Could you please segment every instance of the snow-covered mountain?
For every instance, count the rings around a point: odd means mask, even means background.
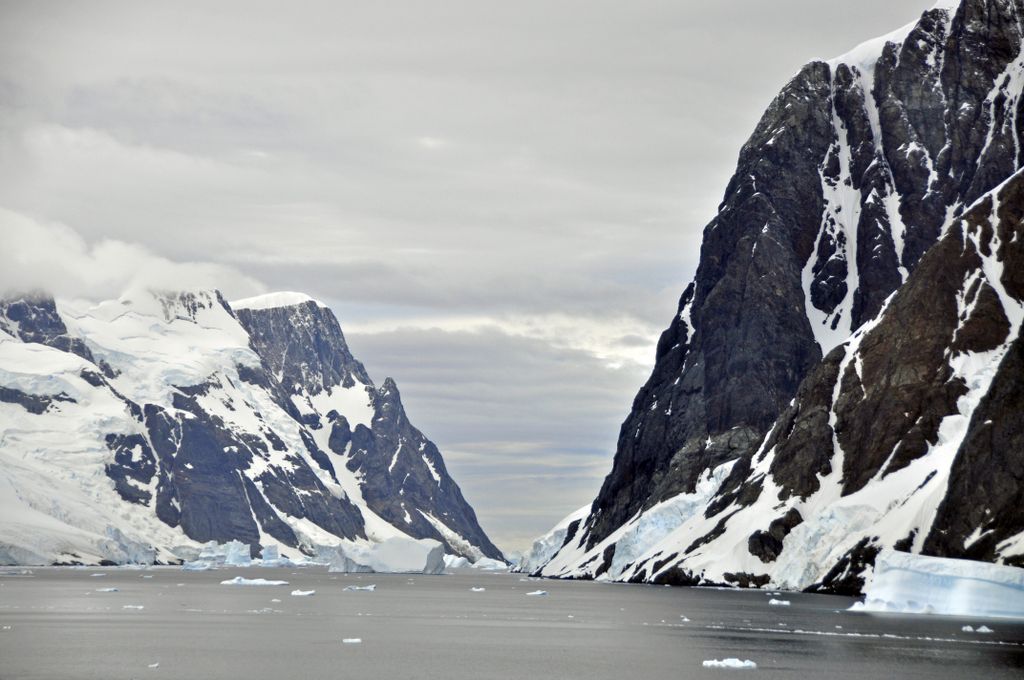
[[[809,63],[781,90],[744,146],[719,212],[705,230],[698,270],[658,345],[656,366],[622,427],[614,465],[592,506],[540,540],[527,562],[543,575],[679,583],[712,582],[856,592],[879,549],[887,547],[1013,563],[1024,563],[1024,527],[1020,387],[1024,379],[1019,356],[1021,248],[1021,169],[1024,5],[1020,0],[942,1],[918,21],[836,59]],[[549,554],[560,532],[561,548]]]
[[[314,552],[318,546],[381,541],[394,536],[437,539],[454,555],[501,558],[446,469],[439,450],[407,419],[396,384],[390,378],[378,389],[349,350],[335,315],[320,303],[302,294],[278,293],[227,303],[217,291],[162,293],[141,291],[95,305],[32,295],[0,301],[0,563],[167,561],[194,557],[203,542],[241,540],[255,557],[263,546],[277,545],[283,553]]]

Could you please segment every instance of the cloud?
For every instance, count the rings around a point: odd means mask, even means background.
[[[0,251],[0,294],[20,291],[43,290],[59,296],[92,299],[106,299],[116,297],[128,290],[140,288],[166,289],[195,288],[217,288],[238,296],[263,291],[263,286],[253,279],[229,267],[212,263],[176,262],[154,254],[143,246],[116,240],[106,240],[90,245],[70,227],[57,223],[44,223],[0,206],[0,240],[5,245]]]

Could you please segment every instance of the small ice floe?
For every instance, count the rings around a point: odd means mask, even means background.
[[[146,579],[152,579],[153,577],[153,575],[142,575],[141,578]]]
[[[107,575],[107,573],[95,573],[91,574],[91,577],[106,577]]]
[[[122,609],[137,610],[142,610],[144,609],[144,605],[124,605],[123,604]]]
[[[236,577],[232,579],[221,581],[221,585],[257,586],[271,586],[288,585],[288,581],[278,580],[269,580],[261,578],[248,579],[241,577]]]
[[[7,631],[13,630],[11,625],[6,625],[2,627],[2,630]]]
[[[153,669],[159,668],[160,664],[159,662],[154,662],[156,663],[148,664],[148,668]]]
[[[771,606],[789,606],[791,605],[790,601],[786,600],[781,600],[773,598],[767,603]]]
[[[95,590],[95,592],[119,592],[119,589],[115,587],[111,587],[109,588],[100,588]]]
[[[314,590],[303,590],[297,589],[290,592],[291,596],[296,597],[305,597],[314,595],[316,591]]]
[[[362,639],[360,638],[345,638],[342,640],[343,644],[360,644],[362,643]]]
[[[543,590],[537,590],[530,592],[526,593],[527,596],[548,596],[548,592]]]
[[[279,603],[282,601],[278,598],[274,598],[270,601],[273,603]]]
[[[757,664],[750,660],[741,660],[737,658],[728,658],[720,660],[713,659],[711,660],[704,660],[702,665],[706,668],[735,669],[757,669]]]
[[[482,587],[472,587],[470,590],[473,592],[485,592],[486,588]]]
[[[989,634],[993,633],[994,630],[984,625],[974,628],[970,625],[966,625],[962,627],[962,632],[970,633]]]
[[[345,587],[343,590],[346,591],[366,591],[371,592],[375,591],[376,585],[372,583],[371,585],[363,586],[350,585]]]
[[[681,622],[690,622],[690,619],[684,615],[679,615]]]

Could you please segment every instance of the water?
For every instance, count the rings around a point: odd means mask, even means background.
[[[0,679],[241,678],[473,678],[700,679],[755,678],[929,678],[1024,678],[1024,622],[936,617],[909,617],[845,612],[851,599],[794,593],[775,597],[792,602],[789,607],[769,606],[766,592],[526,580],[517,575],[464,571],[452,576],[334,575],[323,569],[226,569],[213,572],[184,572],[170,567],[146,570],[33,568],[31,576],[0,575]],[[756,661],[756,671],[703,669],[702,660],[731,657]],[[220,581],[239,576],[287,580],[288,586],[221,586]],[[995,631],[992,635],[966,634],[960,627],[985,623]],[[343,591],[346,585],[377,585],[375,592]],[[294,589],[317,591],[310,597],[290,597]],[[525,596],[538,588],[550,592],[545,598]],[[102,588],[118,588],[118,592],[95,592]]]

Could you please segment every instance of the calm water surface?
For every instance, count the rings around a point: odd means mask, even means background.
[[[330,575],[324,568],[228,569],[215,571],[37,568],[29,575],[0,574],[0,679],[151,679],[378,678],[390,680],[432,678],[450,680],[492,678],[617,679],[839,678],[1024,679],[1024,622],[938,617],[907,617],[846,612],[852,600],[830,596],[782,594],[791,606],[769,606],[770,595],[763,592],[527,580],[520,575],[465,572],[450,576]],[[703,669],[702,661],[729,657],[755,661],[757,671]],[[233,576],[286,580],[289,586],[252,587],[219,585]],[[987,635],[962,633],[963,625],[987,625],[995,631]],[[377,584],[374,592],[344,591],[345,585]],[[317,590],[311,597],[291,597],[294,589]],[[545,598],[525,595],[539,588],[549,592]]]

